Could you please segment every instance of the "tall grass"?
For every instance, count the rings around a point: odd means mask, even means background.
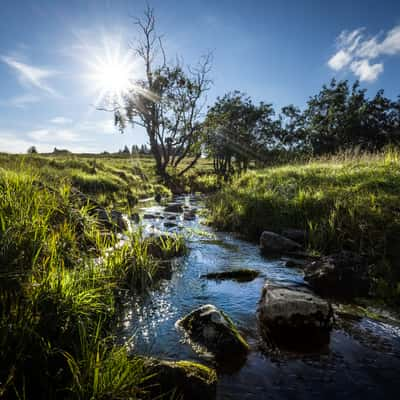
[[[101,333],[102,325],[100,320],[95,331],[90,335],[86,330],[84,325],[79,325],[79,334],[80,342],[75,356],[67,352],[62,352],[67,362],[72,375],[72,382],[69,388],[73,397],[80,400],[103,399],[131,399],[140,398],[144,395],[143,387],[148,378],[145,371],[143,360],[139,358],[129,358],[125,348],[116,346],[109,343],[111,338],[102,338]]]
[[[142,244],[139,233],[133,233],[129,243],[120,246],[117,238],[111,233],[104,235],[94,220],[87,214],[88,209],[74,202],[68,181],[53,186],[50,181],[43,185],[41,175],[33,170],[15,167],[15,171],[0,169],[0,398],[71,398],[84,399],[135,398],[139,390],[138,385],[146,377],[139,360],[129,358],[125,348],[115,347],[108,338],[117,310],[117,293],[120,286],[130,290],[142,289],[150,284],[157,267],[155,261],[147,254],[146,245]]]
[[[308,248],[313,252],[325,254],[343,249],[349,249],[368,256],[379,296],[400,299],[400,266],[398,259],[400,224],[400,176],[399,153],[392,148],[380,154],[341,154],[334,157],[311,161],[301,164],[281,166],[248,173],[236,178],[210,199],[211,222],[220,229],[241,232],[249,239],[257,240],[263,230],[271,230],[279,232],[286,228],[299,228],[308,231]]]

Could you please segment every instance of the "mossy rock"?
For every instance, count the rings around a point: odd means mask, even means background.
[[[243,269],[239,269],[228,271],[210,273],[200,276],[203,278],[217,280],[234,280],[238,282],[248,282],[253,280],[259,276],[260,272],[256,270],[241,268]]]
[[[190,361],[177,361],[161,360],[150,358],[144,361],[146,372],[151,376],[145,383],[145,389],[149,397],[147,398],[168,399],[175,398],[193,400],[201,400],[214,399],[216,396],[217,375],[215,370],[202,364]]]
[[[240,364],[245,359],[249,349],[249,346],[245,340],[240,334],[231,319],[223,312],[219,310],[213,305],[203,305],[186,316],[177,322],[177,326],[182,328],[186,333],[190,343],[196,351],[202,354],[211,354],[219,364],[234,361]]]

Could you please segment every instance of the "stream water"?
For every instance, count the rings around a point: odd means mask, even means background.
[[[378,322],[367,318],[351,320],[341,323],[332,331],[329,350],[321,354],[306,355],[284,354],[272,356],[260,351],[260,340],[257,330],[256,310],[263,284],[267,279],[283,284],[304,283],[301,271],[285,267],[285,261],[266,259],[260,255],[257,245],[238,239],[233,234],[216,232],[202,224],[198,215],[194,221],[185,221],[181,215],[176,215],[178,227],[166,229],[163,224],[175,215],[163,213],[163,206],[144,207],[140,212],[154,215],[144,221],[147,230],[181,231],[187,238],[189,253],[176,263],[171,279],[163,280],[145,297],[131,300],[121,328],[121,337],[126,341],[130,340],[137,353],[172,359],[187,359],[206,363],[210,362],[197,355],[183,339],[182,334],[174,325],[177,320],[199,306],[212,303],[230,316],[252,348],[246,362],[239,370],[220,373],[217,394],[218,399],[393,399],[399,398],[400,371],[400,327],[395,323]],[[218,282],[199,277],[205,273],[235,269],[239,267],[258,269],[262,274],[252,282],[239,283],[229,280]],[[190,207],[202,208],[202,200],[193,196],[174,199]]]

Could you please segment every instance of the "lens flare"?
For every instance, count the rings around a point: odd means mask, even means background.
[[[115,39],[104,41],[103,47],[98,49],[94,54],[89,55],[90,59],[89,63],[89,72],[85,75],[90,83],[91,90],[95,92],[97,96],[96,105],[100,105],[103,103],[122,104],[123,96],[131,91],[134,86],[134,82],[138,77],[138,68],[130,50],[122,51],[120,41]]]

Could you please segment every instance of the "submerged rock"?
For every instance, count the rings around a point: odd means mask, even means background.
[[[243,360],[247,354],[249,347],[247,343],[240,334],[228,316],[213,305],[208,305],[204,305],[195,310],[177,322],[177,326],[181,327],[186,333],[191,343],[198,352],[205,353],[209,353],[213,355],[217,361],[221,362],[235,360]]]
[[[177,203],[171,203],[166,206],[164,210],[166,212],[177,213],[181,213],[183,212],[183,208],[181,204]]]
[[[214,399],[216,395],[217,375],[215,370],[199,363],[188,361],[175,361],[159,360],[151,358],[145,361],[145,369],[150,378],[145,381],[145,390],[148,392],[149,398],[166,399],[177,398],[187,400],[197,400]]]
[[[345,299],[350,299],[356,297],[363,297],[368,295],[370,286],[370,281],[368,273],[368,266],[365,258],[355,253],[348,251],[343,251],[339,253],[324,257],[307,265],[305,272],[305,279],[318,294],[329,297],[333,297]]]
[[[231,279],[240,282],[248,282],[253,280],[259,276],[260,272],[256,270],[241,268],[243,269],[238,269],[229,271],[215,272],[206,274],[201,276],[202,278],[218,280],[227,280]]]
[[[268,231],[264,231],[260,238],[260,246],[261,252],[265,255],[269,255],[290,254],[302,251],[302,246],[298,243],[294,241],[276,233]]]
[[[314,294],[309,290],[303,287],[286,287],[275,285],[267,282],[263,288],[261,298],[258,309],[258,315],[260,330],[263,337],[270,345],[290,349],[288,350],[308,351],[316,350],[329,343],[331,329],[333,322],[333,313],[331,304]]]

